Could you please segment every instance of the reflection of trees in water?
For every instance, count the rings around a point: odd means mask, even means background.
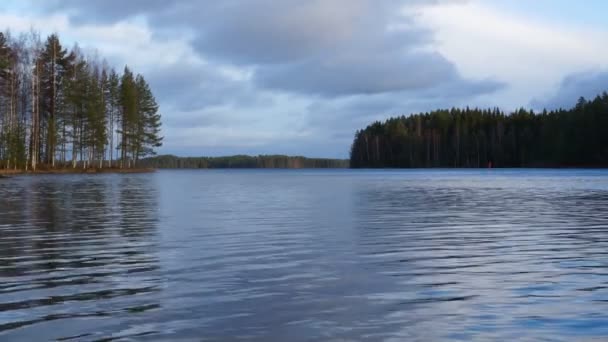
[[[554,226],[560,226],[563,228],[549,231],[547,235],[547,239],[558,239],[563,241],[568,246],[572,245],[576,246],[575,252],[582,254],[578,257],[584,258],[594,255],[587,253],[585,247],[604,249],[607,241],[608,227],[608,191],[599,189],[590,190],[588,189],[581,189],[576,191],[558,192],[554,194],[548,204],[553,208],[555,213],[553,218]],[[597,255],[598,258],[603,258],[603,255]]]
[[[120,179],[119,190],[118,205],[120,214],[120,232],[123,236],[131,238],[139,238],[148,237],[156,232],[156,228],[158,223],[158,215],[157,190],[153,182],[150,178],[142,177],[125,177]]]
[[[4,179],[0,181],[0,277],[15,275],[16,271],[14,266],[15,262],[15,258],[19,256],[27,245],[25,244],[28,234],[23,224],[27,221],[26,207],[26,203],[25,199],[26,195],[25,188],[21,182],[15,182],[11,180]]]
[[[135,239],[144,239],[140,243],[153,243],[150,238],[156,234],[157,216],[157,203],[155,185],[149,178],[136,176],[126,176],[122,178],[111,176],[67,177],[37,177],[18,179],[10,183],[4,183],[0,188],[1,198],[0,202],[3,236],[0,241],[4,263],[19,257],[38,261],[20,265],[11,265],[20,269],[25,268],[50,271],[62,267],[74,268],[85,267],[92,261],[87,260],[87,253],[94,257],[105,249],[116,250],[116,246],[122,246],[128,241],[123,238],[127,236],[131,242]],[[130,256],[144,251],[128,247]],[[95,264],[104,259],[98,257]]]
[[[96,176],[60,176],[16,178],[7,183],[0,184],[0,277],[4,277],[6,283],[0,286],[0,313],[15,310],[35,310],[38,314],[48,308],[49,315],[41,317],[27,317],[34,322],[52,320],[52,308],[58,304],[72,306],[74,317],[86,316],[90,313],[81,310],[91,305],[80,306],[77,302],[111,300],[111,304],[106,303],[94,313],[121,311],[136,312],[142,308],[154,308],[159,306],[156,299],[140,295],[159,291],[156,272],[159,268],[159,260],[155,252],[158,215],[155,182],[147,175],[100,175]],[[11,291],[20,293],[20,302],[13,303],[16,294]],[[16,322],[15,328],[28,322]],[[49,298],[43,297],[48,290]]]

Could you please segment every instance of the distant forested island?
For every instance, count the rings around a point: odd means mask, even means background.
[[[350,166],[354,168],[374,168],[479,167],[608,167],[608,93],[604,93],[592,100],[580,98],[574,108],[549,111],[545,110],[539,113],[523,109],[507,114],[497,108],[491,109],[449,109],[392,118],[382,122],[376,122],[356,133],[350,154]]]
[[[0,169],[29,171],[85,168],[128,168],[136,166],[139,159],[154,154],[154,149],[161,146],[163,138],[160,134],[161,120],[156,101],[148,84],[142,75],[135,74],[127,67],[119,74],[95,54],[87,57],[76,44],[69,50],[63,47],[57,35],[53,34],[42,41],[38,33],[23,34],[16,37],[0,32]]]
[[[272,155],[249,156],[245,155],[241,155],[222,157],[179,157],[171,155],[157,156],[151,157],[141,160],[140,166],[149,168],[172,169],[219,169],[232,168],[236,169],[257,168],[278,168],[289,169],[312,168],[349,168],[349,160],[313,158],[309,158],[298,156]]]

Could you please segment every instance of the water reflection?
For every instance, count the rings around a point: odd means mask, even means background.
[[[316,172],[308,171],[172,171],[153,175],[28,177],[0,181],[0,340],[68,339],[86,341],[102,339],[155,340],[247,340],[270,341],[350,340],[363,341],[394,340],[604,340],[608,334],[608,171],[512,171],[494,171]]]
[[[572,182],[555,186],[565,179],[523,179],[519,177],[503,179],[480,180],[474,184],[465,179],[446,179],[427,182],[407,181],[398,183],[378,180],[358,186],[356,216],[359,254],[375,269],[396,284],[391,291],[383,290],[368,294],[370,299],[390,307],[382,322],[401,329],[390,336],[396,339],[447,340],[519,340],[523,338],[563,340],[608,336],[608,317],[606,309],[608,274],[605,270],[608,241],[608,191]]]
[[[49,339],[74,337],[95,339],[96,330],[91,328],[109,323],[104,317],[115,317],[159,308],[156,292],[160,291],[158,279],[159,262],[156,253],[158,226],[158,196],[154,179],[138,176],[117,177],[109,175],[100,177],[68,176],[26,177],[1,182],[0,219],[0,252],[2,257],[0,267],[0,336],[7,340],[40,338]],[[112,321],[118,328],[128,322]],[[36,330],[21,329],[35,324]],[[105,334],[99,331],[99,337]]]

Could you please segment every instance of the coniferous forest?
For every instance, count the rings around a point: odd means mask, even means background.
[[[472,168],[487,167],[608,167],[608,94],[604,93],[592,100],[580,98],[574,108],[567,110],[544,111],[537,113],[523,109],[507,114],[497,109],[452,109],[392,118],[382,122],[376,122],[356,133],[351,149],[350,162],[352,168],[468,167]]]
[[[141,161],[141,165],[145,167],[156,168],[187,169],[209,169],[230,168],[239,169],[262,168],[277,169],[275,168],[288,169],[313,168],[348,168],[349,164],[348,160],[336,159],[312,158],[307,158],[299,156],[269,155],[252,156],[242,155],[222,157],[179,157],[171,155],[164,155],[147,158]]]
[[[7,33],[0,33],[0,168],[5,169],[34,170],[41,169],[74,168],[135,167],[139,159],[154,154],[154,149],[162,145],[160,133],[161,119],[156,101],[149,86],[143,76],[134,74],[127,66],[120,74],[97,57],[87,57],[76,43],[70,50],[63,47],[58,36],[54,34],[42,41],[38,33],[33,32],[14,37]]]

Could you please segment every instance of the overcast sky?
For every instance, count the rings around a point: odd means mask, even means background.
[[[177,1],[153,0],[3,0],[0,4],[0,23],[13,32],[28,31],[32,26],[45,34],[57,32],[67,47],[78,41],[85,50],[94,48],[119,70],[127,64],[145,76],[151,84],[161,107],[165,144],[160,152],[187,155],[268,154],[273,153],[326,157],[347,157],[354,132],[375,120],[403,114],[453,106],[498,106],[507,111],[521,106],[533,108],[569,106],[581,95],[591,97],[608,88],[608,2],[604,0],[384,0],[181,0]]]

